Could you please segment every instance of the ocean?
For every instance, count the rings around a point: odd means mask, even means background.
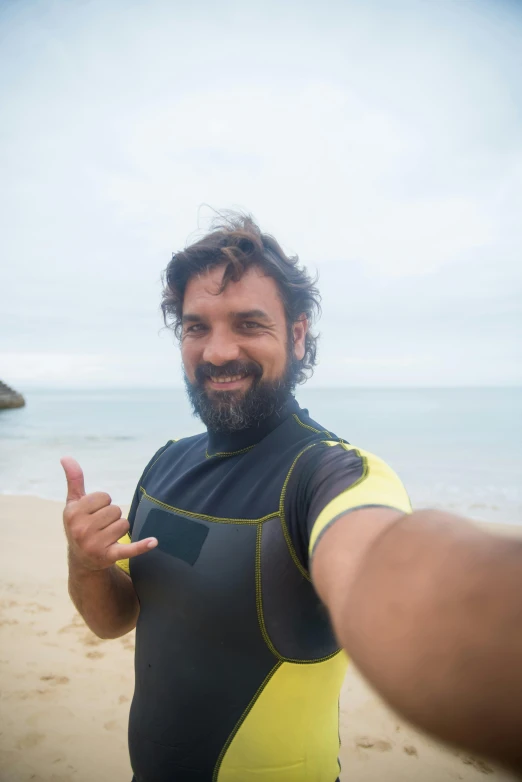
[[[490,522],[522,524],[522,388],[402,389],[318,389],[302,387],[296,394],[298,400],[322,426],[348,441],[385,459],[400,474],[415,507],[438,507]],[[119,390],[34,390],[25,392],[26,408],[0,411],[0,494],[28,494],[62,501],[65,496],[65,482],[59,458],[67,454],[75,457],[84,469],[87,491],[106,490],[117,504],[129,504],[143,468],[155,451],[168,440],[202,432],[201,422],[193,417],[183,389]]]

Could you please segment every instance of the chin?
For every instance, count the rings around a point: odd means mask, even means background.
[[[250,391],[251,387],[245,389],[238,389],[230,390],[226,389],[222,390],[214,389],[206,392],[209,398],[214,399],[225,401],[239,398],[243,397]]]

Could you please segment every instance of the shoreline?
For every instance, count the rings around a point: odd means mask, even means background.
[[[127,720],[134,682],[133,658],[134,632],[115,640],[102,641],[87,628],[72,604],[67,593],[66,541],[61,520],[64,503],[28,495],[0,495],[0,526],[4,545],[0,551],[0,664],[3,707],[3,729],[0,738],[0,764],[3,782],[28,782],[33,779],[54,782],[129,782],[131,775],[127,747]],[[443,782],[457,779],[476,782],[486,774],[498,782],[513,782],[517,778],[486,761],[443,746],[416,731],[393,714],[350,664],[341,697],[341,782],[419,782]],[[495,533],[522,536],[522,525],[477,523]],[[126,514],[128,504],[120,506]]]

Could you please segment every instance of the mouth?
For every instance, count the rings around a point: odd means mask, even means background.
[[[223,390],[233,390],[245,387],[249,382],[251,378],[251,374],[236,374],[236,375],[216,377],[211,376],[206,380],[211,389]]]

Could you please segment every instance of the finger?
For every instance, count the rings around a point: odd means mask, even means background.
[[[86,513],[90,514],[94,514],[97,512],[110,506],[112,501],[110,495],[105,492],[94,492],[83,496],[81,510]]]
[[[116,543],[128,533],[130,528],[130,525],[127,519],[122,518],[114,521],[103,529],[98,532],[99,538],[107,549],[112,545]]]
[[[65,473],[67,484],[67,496],[66,501],[67,503],[81,499],[85,494],[84,476],[82,469],[77,461],[71,457],[63,457],[60,461]]]
[[[116,543],[109,547],[108,552],[111,561],[115,562],[119,560],[132,558],[147,552],[154,548],[159,544],[156,538],[147,538],[145,539],[128,544],[122,544]]]
[[[111,526],[115,522],[122,518],[122,512],[119,506],[110,504],[103,507],[92,514],[91,521],[93,528],[101,531]]]

